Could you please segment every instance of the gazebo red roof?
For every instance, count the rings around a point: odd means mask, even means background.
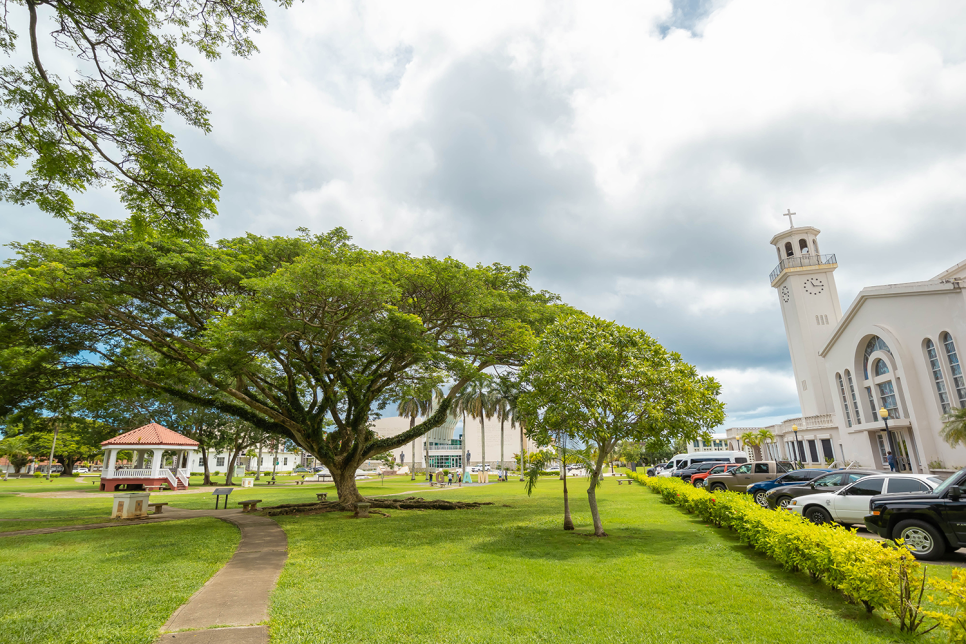
[[[198,442],[171,430],[156,423],[151,423],[100,443],[102,446],[117,445],[131,445],[135,444],[175,446],[199,446]]]

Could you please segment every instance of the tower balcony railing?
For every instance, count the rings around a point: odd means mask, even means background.
[[[832,254],[827,255],[815,254],[806,254],[804,255],[788,257],[782,260],[770,274],[770,282],[774,282],[781,273],[787,269],[792,269],[833,264],[837,264],[836,255]]]

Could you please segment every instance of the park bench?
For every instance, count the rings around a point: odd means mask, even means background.
[[[295,484],[298,485],[304,485],[305,483],[305,478],[303,475],[300,480],[295,481]]]
[[[630,486],[633,482],[633,480],[629,479],[619,479],[618,481],[618,485],[622,485],[622,484],[626,483]]]
[[[327,493],[318,493],[316,494],[318,502],[326,502],[327,500]]]
[[[267,485],[274,485],[276,484],[276,480],[274,479],[272,479],[267,482]]]
[[[430,480],[431,487],[434,487],[438,484],[436,483],[438,482]]]
[[[257,504],[263,501],[261,500],[248,500],[244,501],[240,501],[239,503],[243,508],[243,513],[249,513],[257,511]]]
[[[163,507],[169,504],[165,502],[159,502],[157,503],[148,503],[148,507],[153,511],[152,514],[158,514],[158,515],[162,514]]]
[[[211,493],[216,496],[216,504],[215,509],[218,509],[219,501],[221,496],[225,496],[224,509],[227,509],[228,495],[230,495],[234,488],[217,488]]]

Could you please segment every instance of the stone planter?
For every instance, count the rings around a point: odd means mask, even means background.
[[[370,518],[369,509],[371,504],[367,502],[360,502],[356,504],[355,518]]]

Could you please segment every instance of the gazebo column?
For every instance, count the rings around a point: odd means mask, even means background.
[[[105,456],[103,469],[102,473],[109,473],[113,472],[116,463],[116,459],[118,451],[117,449],[110,448],[105,451]]]
[[[135,469],[144,469],[144,462],[145,450],[137,450],[136,452]]]
[[[163,453],[163,449],[153,449],[152,452],[153,456],[152,461],[152,478],[156,478],[160,476],[161,465],[161,461]]]

